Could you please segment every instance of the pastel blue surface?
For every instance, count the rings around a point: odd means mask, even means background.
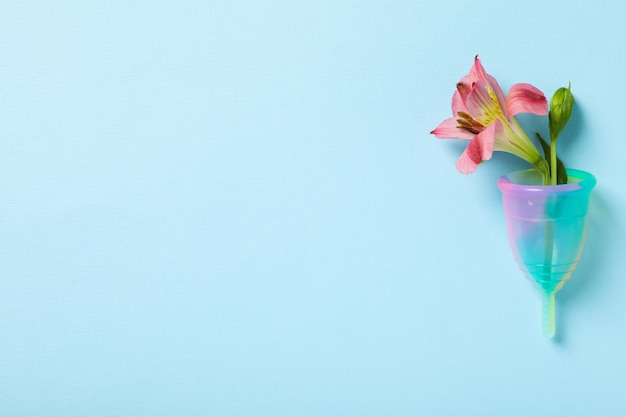
[[[626,8],[614,2],[485,1],[477,3],[459,1],[336,2],[233,1],[229,2],[3,2],[0,14],[0,416],[482,416],[622,416],[626,411],[626,303],[624,230],[625,182],[622,85],[626,54]],[[508,243],[497,177],[526,165],[500,153],[467,178],[453,168],[464,144],[437,140],[428,133],[449,114],[454,83],[469,70],[476,53],[506,91],[515,82],[530,82],[549,94],[571,81],[578,107],[559,145],[565,163],[596,175],[587,246],[578,269],[557,298],[557,340],[547,340],[541,335],[539,298],[514,261]],[[545,118],[522,117],[525,127],[545,131]]]

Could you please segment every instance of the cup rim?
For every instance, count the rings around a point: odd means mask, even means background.
[[[594,175],[586,171],[568,168],[567,173],[569,178],[575,178],[579,180],[577,181],[559,185],[545,185],[527,184],[515,182],[515,178],[521,178],[537,171],[533,169],[515,171],[502,176],[498,179],[497,186],[503,192],[533,192],[546,194],[551,193],[583,191],[590,192],[596,184],[596,179]]]

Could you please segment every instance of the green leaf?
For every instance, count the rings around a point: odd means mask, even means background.
[[[563,162],[557,156],[557,184],[567,184],[568,182],[568,178],[566,168]]]
[[[538,138],[544,153],[544,155],[549,165],[550,163],[550,145],[543,139],[539,133],[535,133]]]

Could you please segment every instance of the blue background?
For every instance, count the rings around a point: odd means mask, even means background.
[[[617,416],[626,413],[626,291],[624,253],[623,70],[626,63],[626,9],[615,2],[459,1],[349,1],[115,2],[3,2],[0,15],[0,416],[34,416]],[[510,252],[496,179],[525,164],[501,153],[470,177],[457,173],[453,165],[465,144],[434,139],[428,132],[450,115],[450,100],[456,81],[469,70],[476,53],[506,91],[516,82],[530,82],[549,94],[571,81],[578,107],[559,145],[567,165],[592,172],[597,176],[587,247],[575,276],[557,297],[558,337],[551,342],[541,335],[539,298],[517,267]],[[527,115],[520,120],[531,131],[545,131],[546,119]]]

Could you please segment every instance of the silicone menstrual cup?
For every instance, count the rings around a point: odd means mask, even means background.
[[[544,335],[551,338],[555,333],[555,295],[570,277],[581,257],[586,234],[589,196],[596,183],[594,175],[583,171],[570,169],[568,173],[568,183],[554,186],[542,186],[541,177],[536,170],[518,171],[501,177],[498,182],[498,187],[502,193],[509,239],[515,258],[521,269],[530,280],[536,283],[537,289],[541,292],[543,305],[542,318]]]

